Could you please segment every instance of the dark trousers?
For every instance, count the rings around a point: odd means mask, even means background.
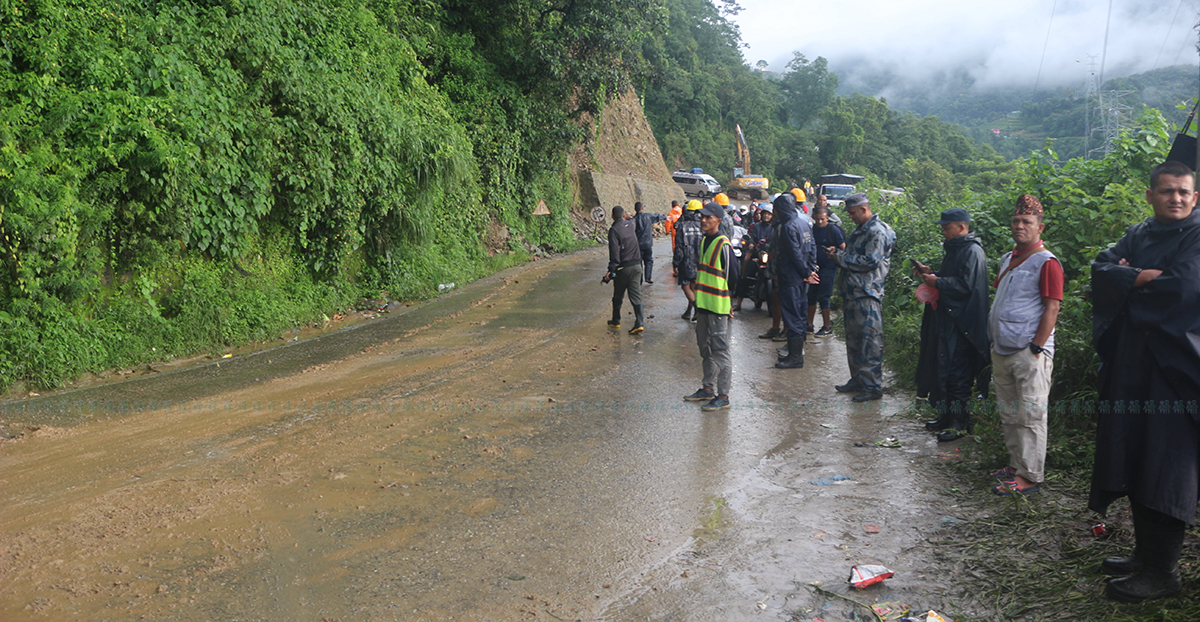
[[[622,302],[627,291],[631,305],[642,305],[641,288],[642,266],[635,264],[630,266],[623,266],[617,269],[616,277],[613,281],[614,285],[613,303],[617,308]]]
[[[799,337],[805,337],[807,324],[807,310],[806,283],[794,283],[780,282],[779,291],[779,299],[784,325],[789,334]]]
[[[653,259],[653,246],[641,246],[640,251],[644,270],[641,281],[652,281]]]

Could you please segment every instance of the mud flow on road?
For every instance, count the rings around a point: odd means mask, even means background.
[[[685,304],[670,277],[669,242],[657,244],[656,284],[645,286],[648,327],[642,336],[606,328],[611,288],[600,283],[606,257],[596,249],[500,273],[407,311],[313,340],[136,380],[0,405],[0,419],[28,433],[0,444],[0,618],[7,620],[694,620],[870,618],[860,606],[809,585],[866,603],[901,600],[921,609],[953,607],[950,579],[931,567],[923,539],[955,513],[939,493],[937,445],[909,420],[892,419],[911,399],[899,392],[874,403],[854,404],[831,388],[845,379],[845,352],[838,337],[810,338],[804,370],[775,370],[775,343],[755,337],[770,325],[767,313],[748,307],[734,319],[734,386],[729,410],[706,414],[680,398],[700,386],[700,364],[692,324],[679,318]],[[862,593],[846,586],[852,564],[881,562],[895,577]],[[900,447],[876,445],[894,436]]]

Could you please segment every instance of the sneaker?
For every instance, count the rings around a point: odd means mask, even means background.
[[[640,325],[636,325],[628,331],[630,335],[641,334],[644,330],[644,326]]]
[[[727,399],[717,396],[702,406],[700,410],[707,412],[715,411],[723,409],[727,409],[730,407],[730,403]]]
[[[683,400],[690,401],[710,401],[716,397],[715,393],[709,389],[702,388],[690,395],[684,396]]]
[[[819,337],[833,335],[833,331],[829,326],[824,326],[814,334]]]
[[[785,343],[788,341],[786,331],[782,331],[771,339],[774,342],[778,342]]]
[[[758,336],[759,339],[772,339],[776,336],[782,333],[779,328],[770,328],[767,332]]]
[[[806,327],[806,333],[809,334],[815,334],[816,330],[814,326],[810,325]]]

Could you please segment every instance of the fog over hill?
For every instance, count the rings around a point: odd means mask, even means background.
[[[957,89],[965,85],[978,90],[1083,87],[1087,76],[1090,55],[1095,55],[1095,72],[1109,78],[1145,72],[1156,68],[1197,62],[1194,25],[1200,6],[1200,0],[1114,0],[1105,48],[1109,3],[1102,0],[989,0],[967,3],[956,0],[851,0],[841,3],[797,3],[784,0],[740,0],[741,11],[731,19],[741,28],[746,62],[767,61],[771,71],[784,72],[795,51],[811,59],[823,55],[841,79],[842,91],[888,97],[890,93],[918,86]]]

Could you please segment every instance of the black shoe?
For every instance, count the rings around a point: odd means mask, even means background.
[[[652,284],[655,283],[651,280],[648,279],[644,281],[646,282],[644,283],[648,284]]]
[[[769,329],[766,333],[759,335],[758,338],[763,339],[772,339],[781,333],[780,329],[774,327]]]
[[[685,312],[681,315],[681,319],[688,320],[694,320],[694,312],[695,306],[690,302]]]
[[[635,316],[635,323],[629,332],[629,334],[638,334],[644,331],[644,318],[642,305],[633,305]]]
[[[940,432],[952,426],[949,420],[944,418],[940,418],[938,419],[925,422],[924,426],[927,431],[936,432]]]
[[[1104,559],[1100,565],[1100,571],[1104,574],[1114,576],[1127,576],[1141,571],[1143,567],[1143,561],[1138,557],[1136,549],[1134,554],[1128,557],[1113,557]]]
[[[711,390],[702,388],[690,395],[684,396],[683,400],[690,401],[710,401],[718,396]]]
[[[611,328],[620,328],[620,324],[618,320],[612,320],[608,321],[607,326]]]
[[[823,326],[821,329],[815,332],[815,336],[820,337],[826,336],[833,335],[833,330],[827,326]]]
[[[862,391],[864,387],[861,383],[853,379],[844,384],[835,386],[835,390],[840,393],[857,393]]]
[[[942,430],[937,436],[937,442],[950,442],[958,440],[967,435],[967,431],[954,427],[950,427]]]
[[[781,369],[786,369],[803,368],[804,364],[804,356],[803,352],[804,344],[804,337],[789,334],[788,343],[788,356],[776,363],[775,367]]]
[[[852,401],[858,403],[878,400],[882,398],[883,394],[881,390],[877,389],[875,390],[865,390],[852,398]]]
[[[1135,504],[1135,548],[1141,558],[1143,568],[1130,576],[1109,580],[1106,591],[1107,595],[1114,600],[1133,603],[1168,597],[1180,593],[1182,585],[1178,569],[1178,564],[1185,534],[1181,523],[1178,530],[1165,530],[1146,521],[1137,521],[1138,508]]]
[[[638,324],[631,328],[628,332],[632,335],[641,334],[644,330],[644,326]]]
[[[715,411],[723,409],[728,409],[730,406],[728,399],[717,396],[702,406],[700,410],[707,412]]]

